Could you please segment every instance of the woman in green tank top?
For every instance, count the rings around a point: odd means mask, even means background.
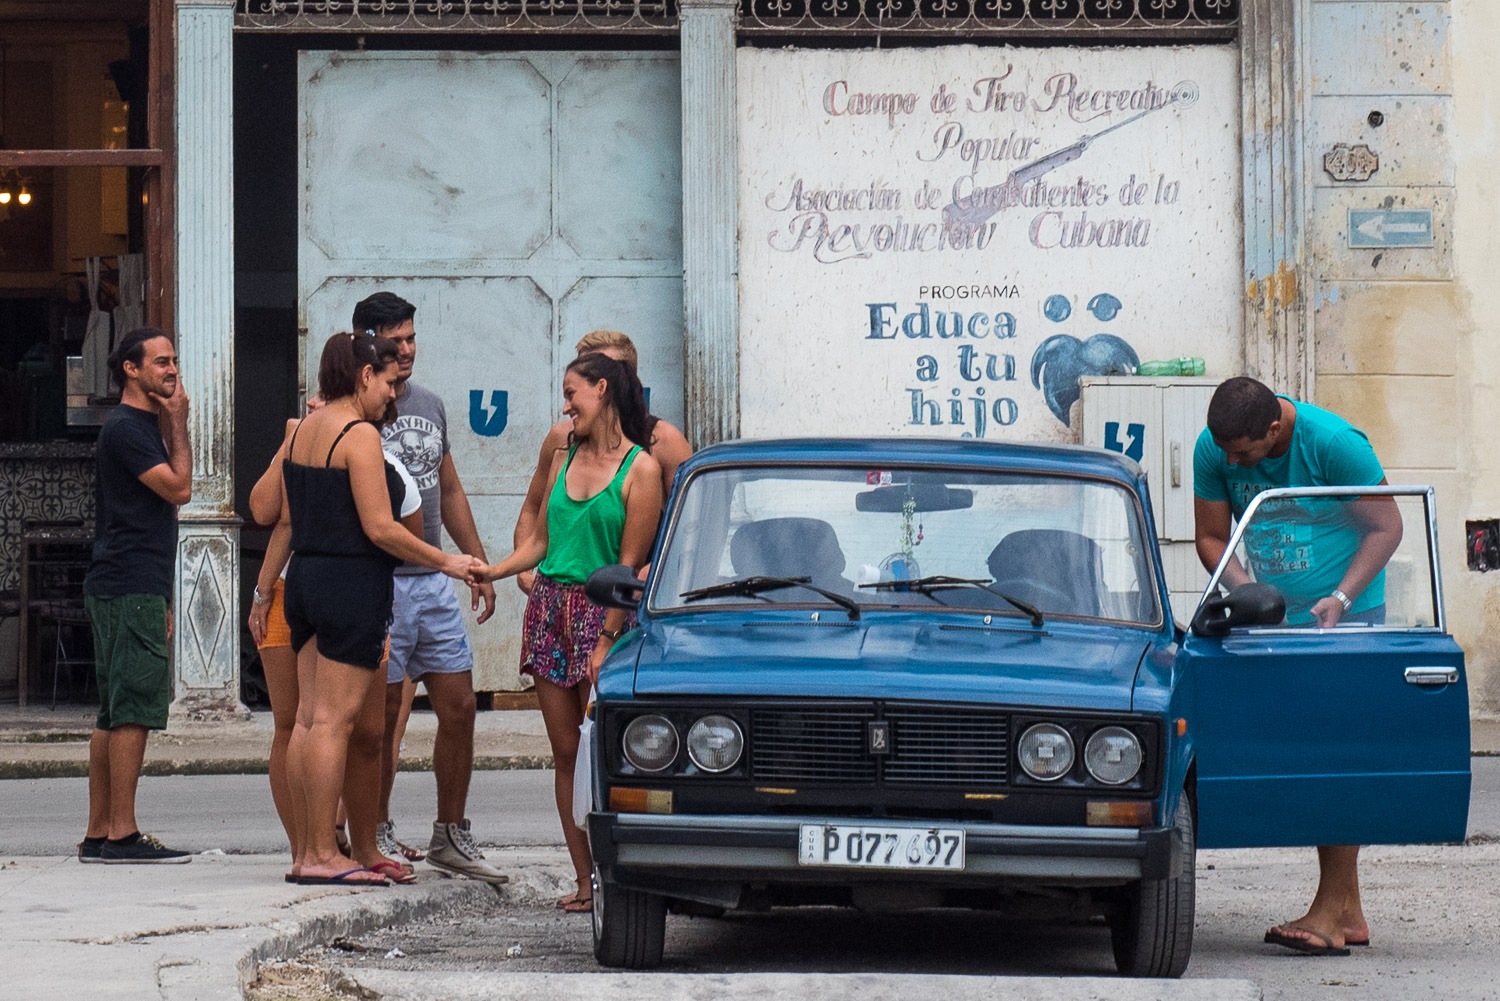
[[[629,367],[600,353],[578,356],[564,375],[565,414],[574,421],[568,447],[553,456],[550,485],[530,538],[503,560],[478,572],[479,578],[496,580],[534,568],[538,570],[524,616],[521,673],[533,675],[554,759],[557,804],[579,889],[559,903],[565,910],[581,912],[591,910],[590,879],[592,864],[585,835],[572,822],[573,777],[581,724],[586,709],[589,689],[606,654],[628,625],[624,611],[603,609],[586,600],[582,587],[589,574],[603,566],[625,563],[639,570],[649,559],[663,501],[659,466],[647,452],[652,432],[640,381]]]

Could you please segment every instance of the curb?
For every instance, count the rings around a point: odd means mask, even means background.
[[[267,937],[249,949],[236,963],[238,989],[234,997],[241,997],[258,975],[261,964],[294,957],[314,946],[329,943],[340,937],[358,937],[377,928],[422,919],[448,908],[483,902],[496,896],[495,888],[480,882],[444,878],[420,895],[361,893],[338,901],[338,906],[328,912],[294,920],[289,927]],[[164,990],[163,1001],[186,1001],[200,997],[195,984],[192,991],[176,995]]]
[[[142,776],[268,774],[268,761],[263,758],[162,760],[146,760],[141,771]],[[88,776],[89,768],[87,760],[0,761],[0,779],[80,778]],[[553,768],[553,759],[547,755],[515,755],[511,756],[475,756],[473,766],[475,771],[546,770]],[[432,757],[403,757],[399,771],[433,771]]]

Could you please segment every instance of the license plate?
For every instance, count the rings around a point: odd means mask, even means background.
[[[804,824],[800,826],[798,864],[816,866],[847,866],[877,868],[960,870],[965,869],[965,831],[959,829]]]

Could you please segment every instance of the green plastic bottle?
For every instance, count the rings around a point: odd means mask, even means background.
[[[1205,363],[1203,358],[1194,356],[1182,356],[1177,358],[1161,361],[1148,361],[1140,363],[1134,374],[1141,376],[1203,376],[1205,372]]]

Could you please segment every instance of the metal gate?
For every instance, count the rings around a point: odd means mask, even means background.
[[[502,53],[304,51],[299,55],[299,318],[305,334],[303,379],[312,392],[319,354],[328,334],[348,328],[354,303],[375,290],[388,289],[417,305],[418,354],[414,380],[441,395],[447,407],[452,451],[492,561],[511,551],[511,534],[542,437],[561,412],[560,378],[577,338],[595,328],[622,329],[638,343],[653,412],[681,425],[683,367],[679,68],[675,52]],[[481,690],[515,689],[523,595],[506,581],[494,620],[470,631],[476,650],[475,686]]]

